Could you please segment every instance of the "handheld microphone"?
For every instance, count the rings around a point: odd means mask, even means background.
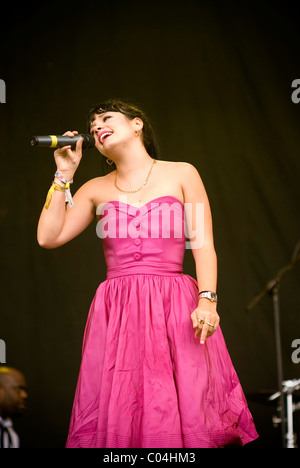
[[[79,138],[83,138],[82,147],[84,149],[89,149],[95,146],[95,139],[92,135],[88,134],[80,134],[73,137],[58,135],[34,136],[32,137],[30,142],[31,146],[39,146],[53,148],[60,148],[64,146],[71,145],[71,148],[75,148],[77,142]]]

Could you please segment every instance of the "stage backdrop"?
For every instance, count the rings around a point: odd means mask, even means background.
[[[80,360],[82,339],[89,307],[97,286],[106,276],[101,240],[97,237],[95,223],[71,243],[55,250],[43,250],[36,242],[36,226],[55,168],[52,150],[29,147],[30,136],[41,134],[61,134],[67,130],[86,131],[86,114],[94,104],[111,96],[133,101],[149,114],[154,124],[161,150],[161,159],[189,162],[196,166],[205,184],[211,204],[219,269],[218,288],[221,325],[234,364],[246,394],[261,438],[248,447],[275,447],[281,444],[280,430],[271,426],[275,407],[258,403],[251,394],[277,390],[277,375],[272,298],[268,294],[249,312],[246,307],[291,259],[300,236],[299,213],[299,130],[300,103],[292,101],[293,81],[300,78],[298,14],[291,2],[282,2],[280,7],[271,2],[249,2],[174,1],[125,1],[60,4],[41,4],[34,11],[18,4],[18,16],[12,8],[3,14],[0,78],[4,81],[6,102],[0,104],[1,126],[1,301],[0,338],[6,342],[7,364],[22,370],[27,378],[29,395],[28,408],[17,424],[23,447],[60,448],[65,444]],[[300,338],[299,295],[300,266],[299,262],[281,278],[280,289],[282,355],[285,380],[300,378],[300,363],[292,361],[293,341]],[[87,180],[102,174],[101,156],[94,149],[85,153],[72,187],[73,193]],[[184,266],[186,273],[195,276],[192,252],[187,251]],[[299,432],[299,416],[295,413],[295,425]]]

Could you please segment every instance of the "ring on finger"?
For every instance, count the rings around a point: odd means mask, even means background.
[[[203,319],[198,319],[199,325],[201,325],[205,323],[205,320]]]
[[[205,322],[207,325],[214,328],[214,325],[208,322]]]

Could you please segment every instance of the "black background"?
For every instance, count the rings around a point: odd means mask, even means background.
[[[218,293],[220,298],[219,310],[222,328],[231,357],[245,391],[260,437],[247,447],[278,447],[281,443],[280,429],[272,426],[275,406],[256,402],[250,395],[264,390],[275,391],[277,387],[276,352],[272,300],[268,294],[248,313],[245,308],[283,266],[289,263],[300,236],[299,221],[299,127],[300,104],[292,103],[292,81],[300,78],[299,47],[299,11],[292,2],[178,1],[106,1],[41,4],[34,8],[24,4],[8,5],[2,14],[0,78],[6,82],[6,103],[0,103],[1,133],[1,303],[0,338],[6,341],[7,364],[21,370],[27,378],[29,397],[27,410],[16,424],[24,448],[64,448],[79,367],[83,332],[89,306],[98,284],[105,279],[105,264],[100,240],[93,225],[71,243],[56,250],[42,250],[36,242],[36,226],[55,168],[51,150],[30,147],[30,136],[42,134],[61,134],[68,129],[86,132],[86,114],[93,105],[111,96],[130,100],[147,112],[154,123],[163,160],[189,161],[199,170],[209,196],[213,215],[215,241],[219,265]],[[300,266],[298,261],[280,282],[281,330],[284,379],[299,379],[300,365],[292,362],[292,341],[300,338],[300,303],[299,292]],[[73,193],[85,181],[102,173],[101,157],[94,149],[85,153],[72,187]],[[186,274],[196,275],[191,252],[187,250],[184,266]],[[296,433],[300,433],[298,411],[294,419]]]

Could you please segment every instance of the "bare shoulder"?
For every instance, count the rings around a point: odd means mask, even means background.
[[[109,183],[112,177],[112,173],[110,173],[108,174],[103,176],[99,176],[91,179],[84,183],[81,187],[82,190],[89,191],[94,190],[95,188],[97,189],[101,186],[105,186],[105,184]]]
[[[188,162],[170,162],[166,161],[166,167],[169,174],[171,173],[174,179],[176,179],[181,188],[185,202],[201,201],[208,201],[205,187],[202,180],[197,168],[192,164]]]
[[[161,166],[162,171],[164,169],[169,172],[170,170],[173,176],[177,175],[176,176],[181,180],[186,181],[186,178],[191,176],[192,177],[199,177],[199,173],[195,166],[192,164],[188,162],[180,161],[182,162],[172,161],[158,161]]]
[[[96,177],[89,180],[81,185],[76,194],[76,198],[80,197],[83,199],[87,199],[95,205],[99,202],[99,195],[103,193],[109,184],[111,179],[111,173],[103,176]]]
[[[187,162],[170,161],[164,160],[157,160],[157,163],[163,168],[169,169],[173,169],[175,171],[189,170],[195,168],[191,163]]]

